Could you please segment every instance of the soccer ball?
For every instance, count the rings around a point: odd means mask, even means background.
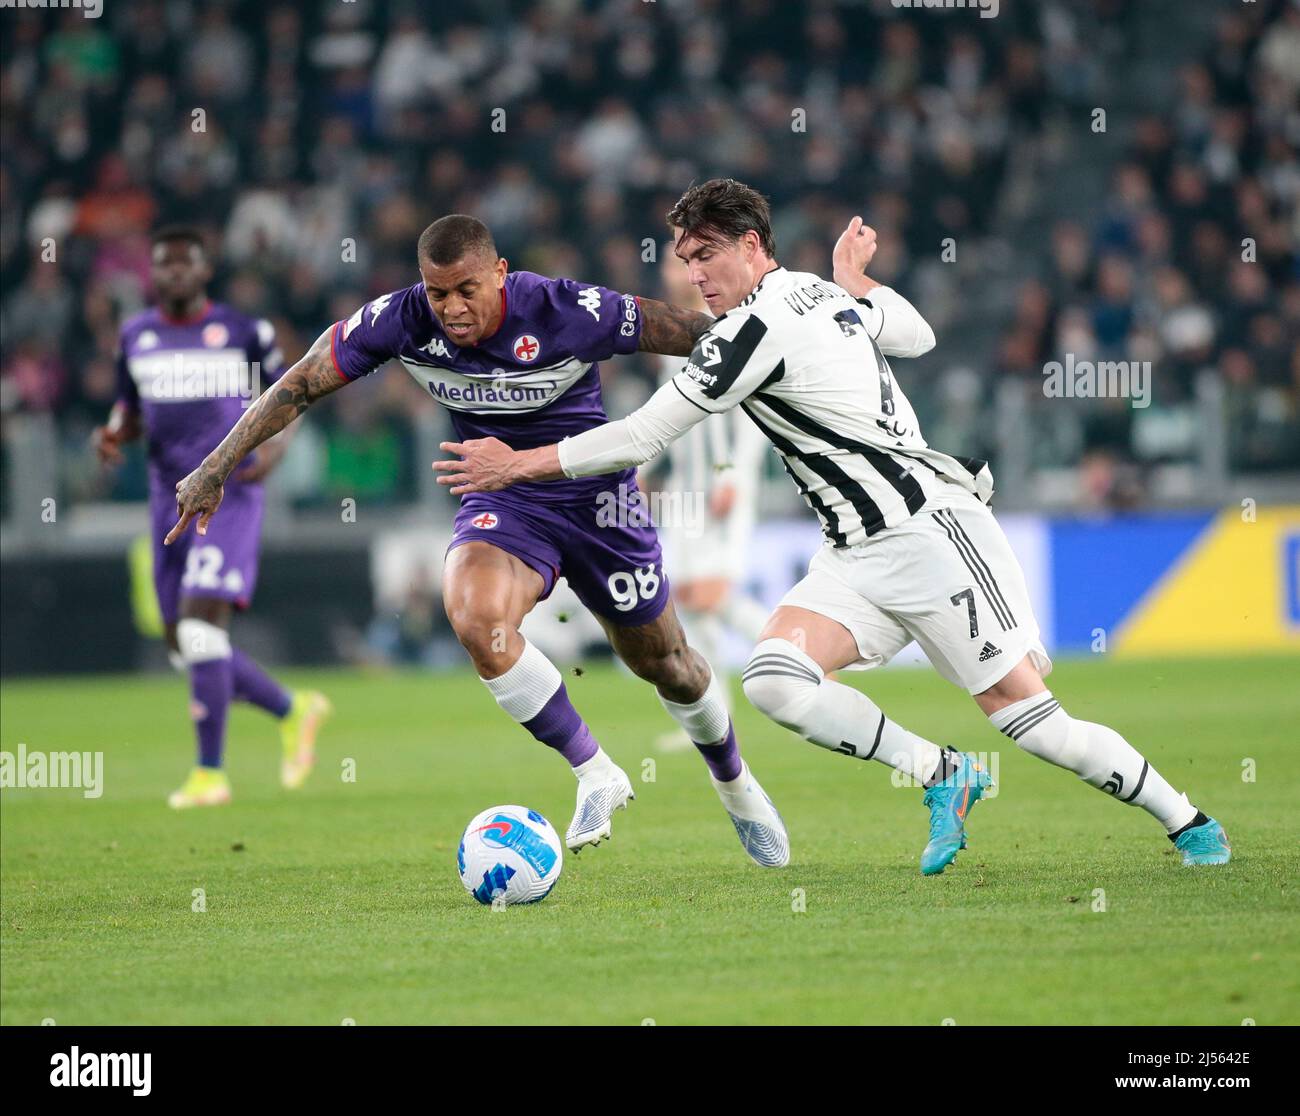
[[[557,833],[544,816],[533,810],[512,804],[486,809],[471,821],[464,832],[457,853],[457,863],[462,883],[479,903],[489,905],[495,902],[505,904],[540,902],[550,891],[562,872],[563,848]]]

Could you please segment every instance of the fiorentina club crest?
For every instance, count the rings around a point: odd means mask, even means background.
[[[513,354],[516,360],[526,363],[531,363],[538,357],[540,350],[540,344],[536,337],[530,334],[523,334],[516,338],[513,344]]]
[[[499,517],[490,511],[485,511],[472,519],[471,524],[475,527],[481,529],[493,529],[499,524]]]
[[[225,346],[229,339],[229,330],[222,322],[211,322],[203,328],[201,336],[204,346],[211,348],[220,348]]]

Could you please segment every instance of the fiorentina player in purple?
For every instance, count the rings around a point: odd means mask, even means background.
[[[578,779],[576,810],[565,843],[574,851],[611,835],[611,815],[634,797],[629,778],[602,749],[572,704],[557,667],[518,631],[523,618],[562,576],[604,628],[615,651],[637,676],[654,684],[662,703],[696,745],[749,856],[762,866],[781,866],[789,860],[788,839],[779,815],[741,758],[720,684],[705,659],[687,644],[671,602],[655,530],[648,526],[632,469],[565,483],[528,486],[462,501],[446,560],[443,599],[450,621],[486,686],[504,712],[569,761]],[[178,539],[196,516],[200,536],[215,522],[224,483],[247,452],[288,425],[310,403],[396,358],[433,398],[447,408],[460,439],[494,436],[519,449],[543,445],[606,423],[597,361],[638,350],[685,357],[712,320],[708,316],[593,285],[508,270],[485,224],[469,215],[451,215],[431,224],[418,239],[419,283],[374,299],[322,334],[310,352],[247,412],[229,435],[177,488],[178,521],[167,540]]]
[[[106,425],[97,429],[94,439],[102,461],[109,466],[121,460],[120,446],[144,434],[147,440],[155,586],[173,664],[189,675],[198,760],[186,783],[168,798],[172,808],[225,804],[231,798],[230,785],[222,766],[228,708],[233,698],[261,707],[281,722],[281,781],[286,788],[299,788],[313,766],[315,735],[330,706],[323,696],[310,690],[291,694],[230,642],[228,631],[232,607],[247,608],[256,582],[263,495],[261,481],[283,453],[283,439],[266,447],[230,480],[225,506],[214,516],[205,537],[168,548],[160,545],[174,506],[176,482],[194,469],[239,419],[261,386],[273,382],[284,369],[271,325],[209,300],[205,288],[212,272],[198,232],[177,226],[156,232],[151,244],[151,276],[159,304],[127,320],[121,330],[118,364],[119,396]]]

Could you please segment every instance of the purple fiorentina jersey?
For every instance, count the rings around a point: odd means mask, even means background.
[[[349,381],[366,375],[391,358],[397,358],[433,398],[448,409],[459,440],[495,436],[516,450],[547,445],[609,421],[601,397],[598,361],[637,350],[642,323],[638,300],[603,287],[521,271],[507,273],[502,294],[502,320],[496,332],[472,347],[458,348],[449,338],[431,309],[421,283],[378,297],[332,328],[332,351],[339,373]],[[512,493],[552,504],[591,499],[633,471],[620,474],[514,486]]]
[[[209,302],[199,316],[183,321],[169,319],[157,306],[132,317],[122,326],[118,362],[119,399],[141,414],[148,442],[151,483],[170,495],[175,482],[188,474],[224,439],[262,387],[280,377],[284,362],[269,322],[254,320],[224,305]]]

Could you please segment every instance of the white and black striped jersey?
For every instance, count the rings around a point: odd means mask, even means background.
[[[994,485],[986,462],[945,455],[926,445],[915,414],[877,341],[885,324],[879,308],[817,275],[777,268],[769,272],[743,302],[717,319],[671,382],[684,398],[705,412],[720,413],[740,405],[776,448],[788,473],[821,521],[825,535],[836,547],[853,546],[884,528],[896,526],[918,511],[943,477],[964,487],[987,504]]]
[[[756,495],[768,442],[740,410],[736,409],[724,415],[707,419],[672,442],[668,450],[668,485],[674,490],[707,494],[720,482],[734,486],[740,499],[753,499]],[[669,382],[682,366],[681,357],[664,356],[658,359],[662,384]]]

